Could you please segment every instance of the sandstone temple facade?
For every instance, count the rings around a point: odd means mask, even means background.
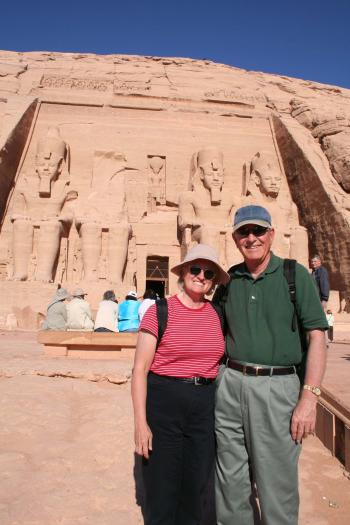
[[[19,53],[2,51],[0,57],[0,327],[11,324],[26,328],[37,326],[58,283],[70,290],[77,285],[86,289],[90,303],[96,308],[103,292],[112,287],[121,299],[128,289],[136,289],[140,297],[149,285],[162,294],[176,293],[176,278],[168,271],[194,243],[203,242],[215,245],[226,268],[240,259],[231,239],[232,217],[238,206],[258,202],[270,209],[277,232],[274,250],[278,256],[296,258],[307,266],[310,253],[319,253],[330,273],[332,293],[331,303],[336,311],[347,310],[350,294],[350,90],[292,78],[247,71],[211,62],[188,59],[110,55],[43,53]]]

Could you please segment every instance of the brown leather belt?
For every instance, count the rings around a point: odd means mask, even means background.
[[[282,375],[295,374],[295,366],[285,367],[265,367],[245,365],[231,360],[232,359],[227,359],[226,365],[227,367],[241,372],[245,375],[256,376],[263,376]]]

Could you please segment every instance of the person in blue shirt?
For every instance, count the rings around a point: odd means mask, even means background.
[[[118,328],[119,332],[137,332],[139,327],[139,317],[138,313],[139,309],[141,303],[137,300],[137,293],[134,291],[129,291],[124,300],[119,306],[118,319]]]

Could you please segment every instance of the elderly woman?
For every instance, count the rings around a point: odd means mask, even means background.
[[[103,295],[103,300],[99,304],[98,310],[96,316],[94,328],[94,332],[118,332],[118,302],[116,298],[113,290],[106,290]]]
[[[132,393],[134,409],[136,453],[144,457],[143,472],[146,501],[144,518],[146,525],[164,524],[191,525],[200,524],[202,497],[214,459],[214,409],[215,381],[220,361],[224,353],[224,340],[219,316],[206,297],[217,283],[227,283],[229,275],[220,267],[215,249],[201,243],[190,250],[182,263],[172,268],[172,272],[179,276],[181,291],[167,300],[168,316],[166,328],[158,346],[157,341],[158,336],[157,303],[148,309],[141,323],[136,350],[132,382]]]

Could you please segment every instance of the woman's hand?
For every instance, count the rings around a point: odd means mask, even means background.
[[[135,442],[135,452],[149,460],[149,454],[152,450],[152,437],[153,439],[152,433],[147,423],[147,422],[141,424],[135,423],[135,432],[134,436]]]

